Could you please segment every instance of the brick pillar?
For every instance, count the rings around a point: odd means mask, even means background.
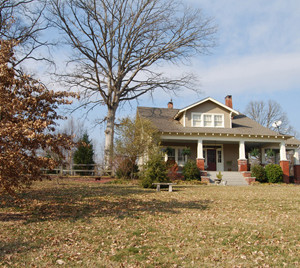
[[[247,159],[239,159],[238,162],[238,171],[241,172],[247,171],[248,167],[247,164],[247,162],[248,164]]]
[[[205,169],[205,159],[203,158],[197,158],[197,166],[200,171],[206,170]]]
[[[281,160],[280,163],[281,169],[282,167],[283,175],[283,179],[284,183],[289,183],[289,161],[287,160]]]
[[[300,184],[300,165],[298,164],[296,165],[294,165],[294,183],[296,184]]]

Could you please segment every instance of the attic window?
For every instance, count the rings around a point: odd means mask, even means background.
[[[220,114],[204,113],[192,113],[192,126],[195,127],[224,127],[224,114]]]
[[[204,125],[202,126],[207,127],[212,127],[213,125],[213,118],[212,120],[213,116],[210,114],[205,114],[203,115],[204,119]]]
[[[214,115],[214,123],[215,127],[223,127],[224,123],[224,117],[221,115]]]
[[[202,125],[202,123],[201,116],[202,118],[201,114],[193,114],[193,126],[196,127],[201,127]]]

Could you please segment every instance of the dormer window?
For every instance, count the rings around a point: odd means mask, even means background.
[[[204,120],[204,125],[202,126],[207,127],[212,127],[213,125],[213,118],[212,120],[213,116],[210,114],[203,114]]]
[[[202,117],[201,114],[193,114],[193,126],[197,127],[201,127],[202,126],[202,122],[201,117]]]
[[[192,126],[195,127],[224,127],[224,114],[220,114],[204,113],[192,113]]]
[[[224,116],[222,115],[214,115],[214,123],[215,127],[224,127]]]

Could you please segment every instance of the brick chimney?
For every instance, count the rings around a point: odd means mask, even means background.
[[[169,109],[173,109],[173,105],[172,98],[170,102],[168,102],[168,107]]]
[[[227,95],[225,98],[225,105],[231,108],[233,108],[232,101],[232,96],[231,95]]]

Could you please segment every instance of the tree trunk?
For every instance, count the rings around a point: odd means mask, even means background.
[[[108,108],[107,119],[107,123],[105,133],[105,140],[104,159],[105,169],[109,171],[112,171],[113,149],[114,131],[115,115],[117,108],[117,106],[113,106]]]

